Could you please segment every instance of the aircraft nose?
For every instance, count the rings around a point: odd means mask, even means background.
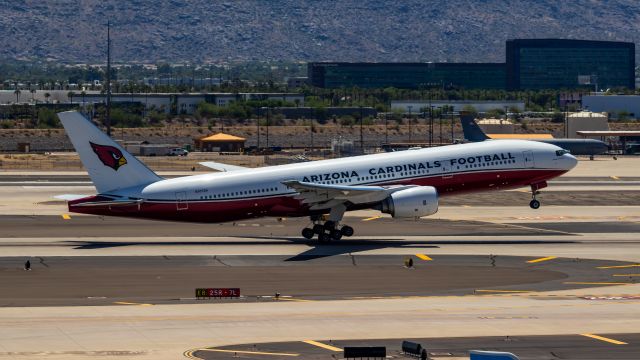
[[[564,154],[563,157],[563,164],[566,170],[570,170],[574,168],[577,165],[578,161],[576,157],[570,154]]]

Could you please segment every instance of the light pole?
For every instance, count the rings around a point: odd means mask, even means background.
[[[429,146],[430,148],[433,144],[433,132],[434,128],[433,125],[434,119],[433,115],[434,105],[430,105],[430,114],[429,133]]]
[[[266,128],[266,144],[267,150],[269,147],[269,135],[270,117],[270,107],[267,108]]]
[[[412,140],[412,105],[407,106],[407,107],[409,111],[409,142],[413,141]]]
[[[110,21],[107,24],[107,71],[106,78],[107,82],[106,101],[106,121],[107,135],[110,136],[111,134],[111,121],[110,117],[111,109],[111,67],[110,44]]]
[[[442,145],[443,143],[443,132],[442,125],[443,127],[442,120],[442,108],[440,107],[438,107],[439,113],[438,112],[439,126],[439,145]]]
[[[256,120],[257,132],[257,150],[259,150],[260,146],[260,114],[259,115]],[[265,108],[263,106],[260,110],[260,112],[261,114],[263,112]]]
[[[360,114],[360,141],[361,153],[364,154],[364,150],[363,133],[363,107],[361,106],[359,106]]]
[[[454,119],[453,108],[451,105],[448,109],[450,114],[451,130],[451,142],[453,145],[454,141]]]

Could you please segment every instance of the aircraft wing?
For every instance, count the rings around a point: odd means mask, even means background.
[[[207,162],[200,162],[199,164],[206,167],[223,172],[235,171],[242,170],[246,170],[250,168],[238,166],[225,164],[217,162],[209,161]]]
[[[302,202],[311,206],[311,210],[323,209],[330,208],[338,204],[343,203],[362,204],[375,203],[383,200],[388,197],[391,193],[412,187],[415,185],[406,186],[402,185],[386,186],[363,186],[331,185],[302,182],[295,180],[290,180],[281,182],[286,186],[299,192],[298,198],[304,201]]]
[[[64,194],[60,195],[57,195],[53,197],[58,200],[71,201],[83,198],[90,196],[90,195],[70,194]]]

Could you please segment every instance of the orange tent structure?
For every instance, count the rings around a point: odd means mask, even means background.
[[[195,148],[201,151],[212,152],[241,152],[243,151],[246,139],[241,137],[223,133],[219,133],[211,135],[195,140]]]

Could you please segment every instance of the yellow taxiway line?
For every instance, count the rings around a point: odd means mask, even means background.
[[[293,353],[285,353],[267,352],[249,351],[233,350],[221,349],[217,349],[201,348],[203,349],[191,350],[194,351],[208,351],[213,352],[232,353],[237,354],[260,355],[281,356],[285,356],[296,357],[300,355],[301,354]]]
[[[537,263],[550,260],[557,258],[556,256],[549,256],[547,257],[539,258],[527,261],[527,263]]]
[[[627,343],[613,339],[600,336],[593,334],[581,334],[579,335],[583,336],[610,343],[618,345],[626,345]]]
[[[610,266],[602,266],[596,268],[600,269],[612,269],[625,268],[640,267],[640,264],[634,264],[630,265],[626,265]]]
[[[120,301],[118,302],[114,302],[114,304],[123,305],[131,305],[148,306],[152,306],[152,304],[143,303],[139,303],[129,302]]]
[[[621,179],[617,176],[613,175],[609,177],[612,179],[615,180],[619,180]]]
[[[340,348],[329,345],[312,340],[306,340],[302,342],[332,351],[337,352],[339,352],[343,350]]]
[[[474,290],[474,292],[479,293],[477,292],[484,293],[529,293],[533,291],[523,290],[499,290],[477,289],[479,290]]]
[[[414,255],[422,260],[427,261],[433,261],[431,260],[433,259],[428,256],[424,254],[416,254]]]
[[[368,221],[375,220],[383,217],[381,216],[374,216],[372,217],[367,218],[361,220],[363,221]]]
[[[636,277],[640,276],[640,274],[614,274],[611,276],[618,277]]]
[[[289,298],[280,297],[276,299],[279,301],[286,301],[303,302],[312,302],[313,300],[304,299],[290,298]]]
[[[71,218],[69,214],[63,214],[61,215],[62,219],[66,220],[70,220]]]
[[[628,285],[632,283],[622,282],[564,282],[564,284],[579,285]]]

